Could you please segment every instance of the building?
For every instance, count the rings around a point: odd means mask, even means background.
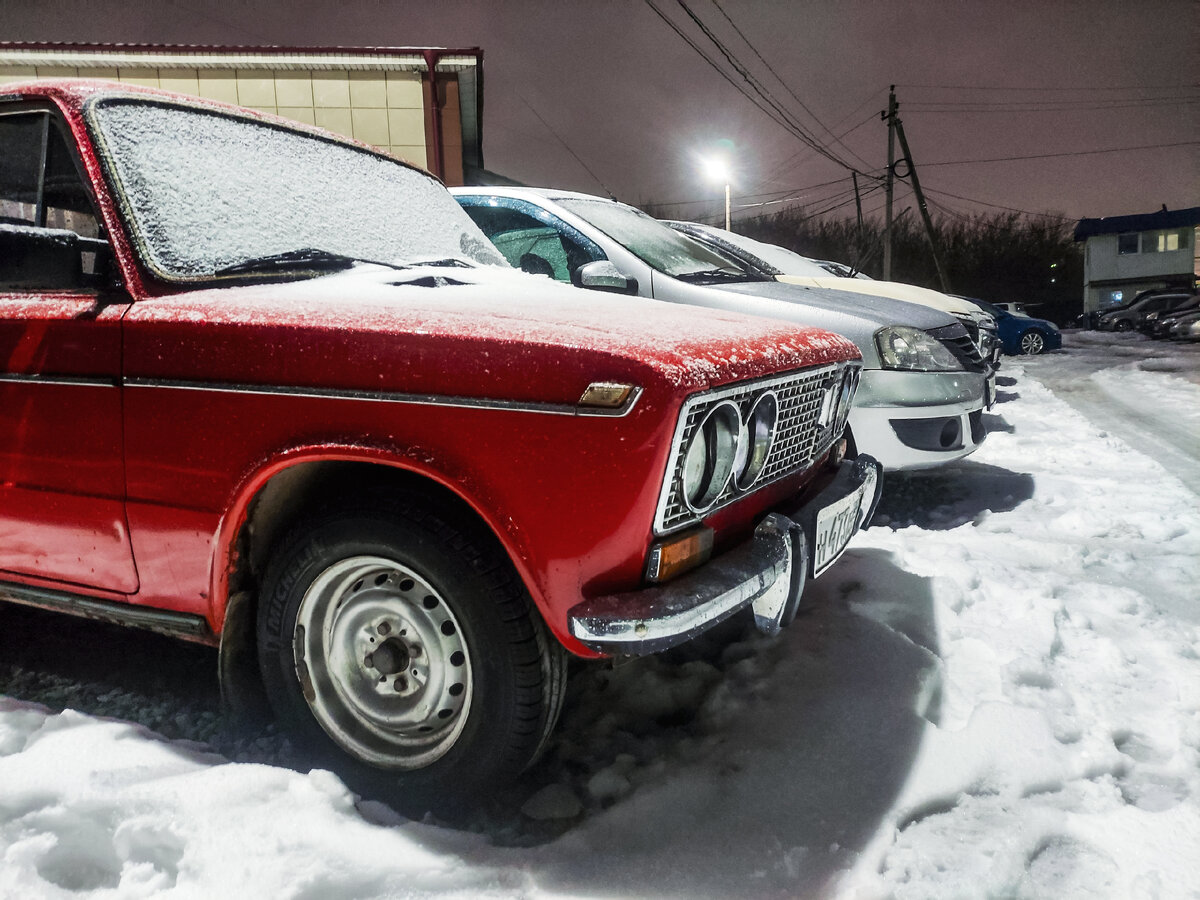
[[[1173,287],[1194,288],[1197,271],[1197,239],[1200,223],[1200,206],[1170,211],[1164,206],[1160,211],[1146,214],[1079,220],[1074,233],[1074,241],[1085,241],[1084,272],[1084,311],[1102,310],[1128,301],[1137,293],[1146,289]]]
[[[432,172],[449,185],[465,184],[472,173],[482,170],[482,51],[408,47],[332,48],[229,47],[23,43],[0,43],[0,83],[55,77],[100,78],[152,86],[231,103],[315,125],[361,141]]]

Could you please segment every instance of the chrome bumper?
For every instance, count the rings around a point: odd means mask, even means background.
[[[756,626],[765,633],[773,634],[793,616],[808,578],[813,576],[813,553],[819,512],[866,486],[856,528],[866,528],[877,505],[882,483],[882,469],[869,455],[843,462],[830,485],[805,504],[772,512],[762,519],[749,540],[695,570],[664,585],[586,600],[569,610],[568,623],[571,635],[593,650],[615,655],[639,657],[683,643],[748,606],[753,608]]]

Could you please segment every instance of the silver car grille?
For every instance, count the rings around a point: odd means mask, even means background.
[[[821,426],[819,419],[827,393],[840,387],[844,371],[850,364],[844,363],[810,368],[783,376],[740,383],[688,398],[682,411],[673,442],[667,477],[662,489],[655,522],[655,532],[661,534],[698,520],[698,516],[685,503],[682,491],[683,450],[709,410],[720,401],[730,400],[739,406],[744,417],[758,396],[765,390],[773,390],[780,406],[775,436],[761,475],[747,492],[738,491],[731,480],[705,515],[784,477],[807,467],[830,448],[844,425],[844,418],[833,421],[826,427]]]
[[[982,372],[987,367],[977,341],[973,339],[965,326],[961,324],[956,324],[934,329],[929,329],[927,333],[934,337],[950,350],[963,364],[967,371],[976,372]]]

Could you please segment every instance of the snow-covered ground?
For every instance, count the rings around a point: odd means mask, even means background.
[[[1167,443],[1194,464],[1200,451],[1200,346],[1151,344],[1138,336],[1067,333],[1067,352],[1005,364],[990,436],[974,457],[933,473],[889,477],[876,526],[811,591],[817,607],[774,640],[750,635],[714,655],[579,671],[555,744],[537,769],[463,827],[403,819],[382,804],[353,796],[333,774],[288,769],[290,749],[271,732],[234,734],[221,721],[210,650],[21,609],[0,609],[0,897],[1200,897],[1200,500],[1166,465],[1141,451]],[[1084,379],[1171,437],[1095,424],[1046,385],[1067,394]]]

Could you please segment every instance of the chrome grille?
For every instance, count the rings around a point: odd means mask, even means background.
[[[741,383],[690,397],[685,403],[673,442],[668,475],[661,491],[654,531],[661,534],[694,522],[699,518],[685,503],[682,493],[682,471],[685,456],[682,451],[709,410],[718,402],[729,400],[738,405],[744,418],[755,400],[765,390],[773,390],[780,406],[775,436],[761,475],[748,492],[737,492],[732,478],[707,514],[745,495],[806,467],[830,447],[835,437],[834,427],[822,428],[818,421],[825,395],[832,387],[839,386],[847,364],[836,364],[807,369],[783,376]]]

